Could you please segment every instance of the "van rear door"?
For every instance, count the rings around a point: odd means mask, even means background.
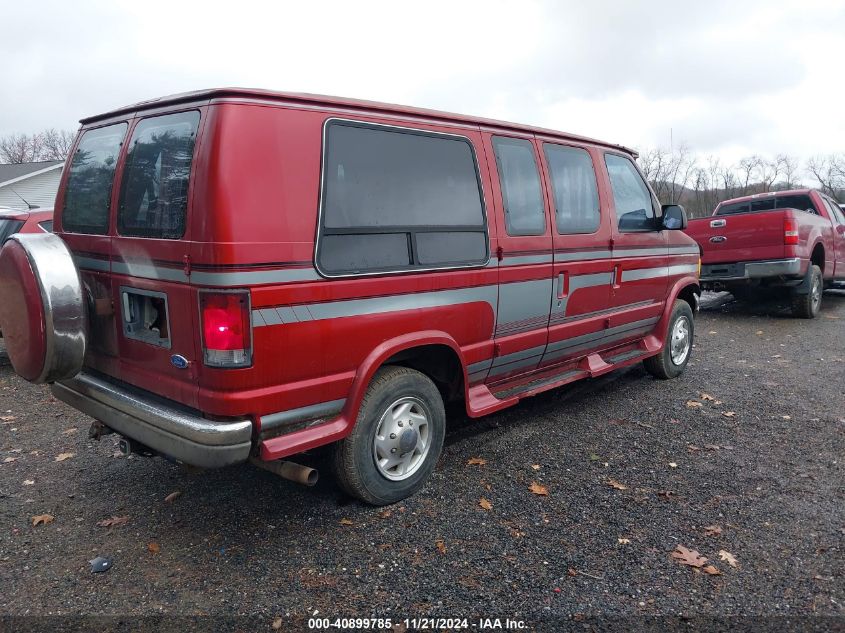
[[[132,126],[114,203],[114,222],[111,240],[111,294],[114,308],[118,353],[118,379],[192,407],[197,405],[198,317],[196,291],[188,283],[191,232],[188,220],[191,196],[191,177],[201,120],[200,109],[139,117]]]

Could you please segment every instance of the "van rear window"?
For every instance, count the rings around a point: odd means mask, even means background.
[[[468,140],[459,137],[359,123],[335,121],[328,124],[324,161],[321,222],[317,261],[320,269],[331,274],[369,272],[482,264],[488,259],[488,241],[478,173],[474,153]]]
[[[118,209],[118,229],[120,234],[130,236],[177,239],[183,236],[185,229],[188,189],[195,143],[200,116],[197,110],[142,119],[136,126],[130,141],[121,187]]]
[[[85,131],[72,158],[66,187],[62,217],[62,228],[70,232],[96,234],[104,234],[108,232],[110,202],[117,158],[128,127],[125,122]]]

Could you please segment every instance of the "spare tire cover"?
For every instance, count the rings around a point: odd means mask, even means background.
[[[14,371],[27,380],[36,383],[52,382],[75,376],[81,370],[86,348],[87,334],[85,307],[80,277],[71,254],[62,239],[54,233],[37,234],[15,234],[8,239],[0,251],[0,327]]]

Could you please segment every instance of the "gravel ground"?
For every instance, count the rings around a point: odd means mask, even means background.
[[[509,617],[524,621],[528,628],[601,627],[608,622],[684,626],[687,617],[770,616],[770,620],[721,620],[722,624],[766,622],[773,628],[845,629],[845,395],[845,291],[827,293],[820,319],[797,321],[774,305],[741,305],[726,295],[710,296],[697,320],[695,355],[685,375],[675,381],[654,381],[640,366],[529,399],[515,408],[475,421],[453,410],[443,458],[428,486],[412,499],[385,509],[369,508],[344,497],[327,471],[316,488],[303,488],[248,466],[195,474],[161,459],[119,457],[113,435],[98,443],[86,439],[90,419],[52,399],[46,387],[29,385],[14,375],[3,352],[0,359],[0,615],[110,614],[127,618],[164,614],[230,616],[250,614],[249,627],[270,631],[274,618],[285,629],[305,626],[299,617]],[[677,545],[699,551],[720,573],[714,576],[671,559]],[[100,554],[114,558],[112,570],[92,575],[88,561]],[[97,526],[109,517],[129,517],[122,527]],[[52,514],[52,522],[32,527],[32,516]],[[528,490],[535,481],[549,492],[543,497]],[[21,628],[24,620],[5,620],[5,627]]]

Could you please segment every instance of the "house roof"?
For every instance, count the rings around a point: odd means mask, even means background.
[[[41,161],[37,162],[16,164],[0,164],[0,187],[53,169],[59,168],[63,165],[63,161]]]

